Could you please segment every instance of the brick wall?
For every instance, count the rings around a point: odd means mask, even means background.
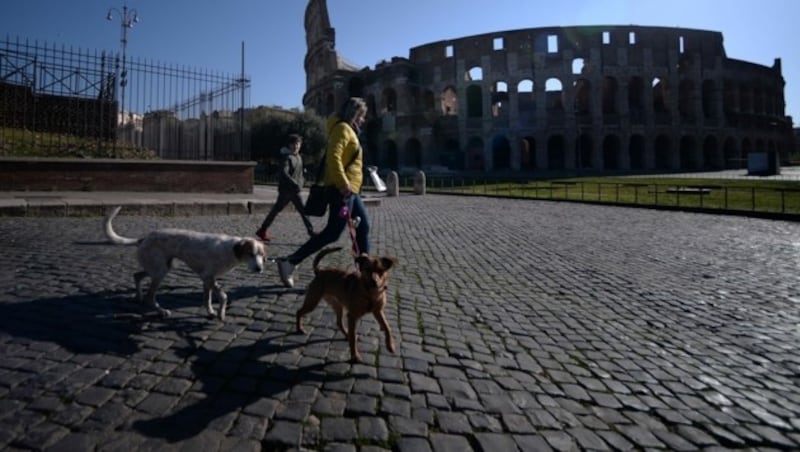
[[[223,193],[253,193],[255,162],[226,162],[159,160],[75,159],[46,159],[0,158],[0,191],[109,191]]]

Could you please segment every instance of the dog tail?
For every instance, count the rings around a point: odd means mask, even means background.
[[[106,236],[112,244],[125,245],[133,245],[138,243],[140,239],[137,239],[119,236],[113,229],[112,224],[113,219],[118,213],[121,209],[121,206],[117,206],[111,210],[105,218],[104,223],[104,231]]]
[[[318,265],[322,258],[328,254],[338,251],[342,249],[342,247],[330,247],[324,249],[317,254],[313,262],[313,268],[315,276],[318,272]]]

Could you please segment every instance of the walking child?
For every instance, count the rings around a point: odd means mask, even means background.
[[[291,202],[300,216],[310,236],[314,236],[315,232],[312,224],[304,212],[303,203],[300,194],[304,182],[302,157],[299,152],[302,145],[302,137],[297,134],[289,134],[286,146],[281,149],[281,153],[284,157],[282,169],[279,175],[277,200],[257,231],[255,235],[264,241],[270,241],[272,237],[268,230],[278,213],[284,209],[287,204]]]

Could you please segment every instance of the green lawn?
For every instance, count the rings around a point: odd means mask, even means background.
[[[7,157],[29,157],[40,158],[44,157],[63,158],[115,158],[138,159],[157,159],[157,154],[153,151],[148,149],[135,147],[122,143],[118,143],[113,140],[107,140],[78,137],[73,135],[31,131],[25,129],[11,128],[0,128],[0,156]]]
[[[523,182],[492,182],[452,178],[448,182],[444,180],[430,181],[427,190],[431,192],[476,194],[537,199],[568,200],[588,202],[713,209],[800,214],[800,182],[796,181],[681,178],[647,177],[593,177]]]

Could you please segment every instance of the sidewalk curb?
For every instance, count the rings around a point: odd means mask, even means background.
[[[50,197],[44,197],[40,200],[20,199],[0,199],[0,217],[83,217],[104,216],[110,207],[123,206],[121,215],[174,216],[217,215],[241,215],[266,214],[274,204],[274,201],[250,200],[182,200],[146,199],[120,201],[110,200],[96,201],[92,200],[63,198],[57,195]],[[368,197],[363,200],[369,206],[380,207],[381,199]],[[287,206],[288,210],[293,210],[293,206]]]

